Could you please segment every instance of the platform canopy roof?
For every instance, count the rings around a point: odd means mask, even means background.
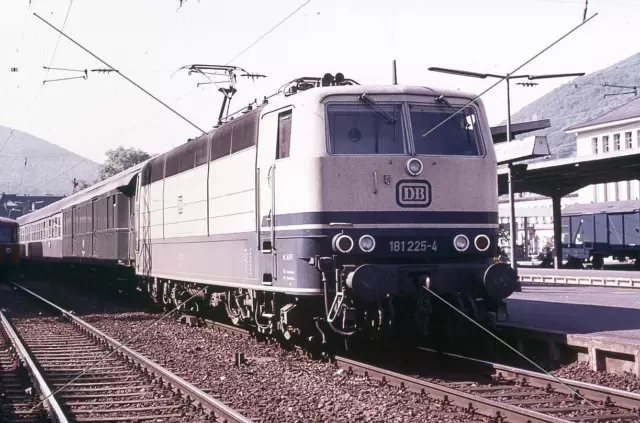
[[[543,119],[545,120],[540,120],[518,123],[511,123],[511,139],[513,140],[515,136],[536,131],[538,130],[545,129],[550,127],[550,119]],[[498,125],[490,128],[492,137],[494,143],[499,143],[507,141],[506,129],[506,125]]]
[[[611,152],[604,154],[581,156],[514,166],[514,192],[531,192],[547,196],[566,195],[584,187],[594,184],[640,179],[640,149]],[[508,194],[507,175],[507,167],[498,167],[498,175],[499,195]]]

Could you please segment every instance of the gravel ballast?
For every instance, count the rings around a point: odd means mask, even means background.
[[[461,422],[486,421],[485,417],[469,415],[454,407],[440,405],[432,399],[339,370],[330,363],[310,359],[283,349],[276,344],[270,345],[228,333],[201,327],[191,327],[177,322],[176,316],[170,316],[156,324],[128,345],[238,411],[250,417],[259,416],[263,422],[432,422]],[[27,287],[62,306],[73,310],[79,317],[120,341],[125,341],[138,334],[163,315],[156,313],[122,311],[128,309],[108,303],[99,304],[92,295],[76,292],[69,289],[50,291],[50,283],[24,283]],[[236,352],[244,352],[245,364],[238,367],[234,366]]]
[[[332,364],[310,359],[284,350],[276,345],[269,345],[227,333],[205,328],[196,328],[178,323],[175,316],[170,316],[152,327],[129,345],[240,412],[253,416],[257,413],[267,422],[324,421],[484,421],[480,416],[468,416],[454,408],[444,408],[426,397],[389,386],[382,386],[377,382],[355,375],[349,375],[336,369]],[[139,333],[162,316],[157,313],[141,312],[107,303],[98,304],[93,295],[72,292],[65,288],[63,293],[50,291],[49,284],[27,284],[32,288],[65,307],[71,308],[89,322],[120,341],[124,341]],[[575,363],[553,372],[558,376],[638,393],[639,382],[633,375],[621,376],[590,371],[584,363]],[[234,367],[235,352],[245,353],[246,365]]]

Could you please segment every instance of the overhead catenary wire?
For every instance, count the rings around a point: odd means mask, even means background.
[[[225,67],[229,65],[235,60],[245,53],[285,22],[306,6],[313,0],[308,0],[298,7],[284,18],[255,40],[225,63]],[[198,86],[185,94],[181,95],[178,99],[174,100],[171,104],[175,104],[183,98],[193,93],[198,87]],[[130,130],[134,129],[139,125],[134,125]],[[156,115],[155,113],[152,117]],[[207,78],[209,77],[205,75]],[[212,83],[211,79],[209,79]]]
[[[554,379],[566,388],[573,394],[581,398],[595,408],[603,408],[597,406],[592,402],[587,399],[577,391],[571,388],[558,377],[547,371],[513,347],[504,341],[460,310],[426,286],[422,286],[422,288],[442,302],[457,313],[464,317],[468,321],[472,323],[511,350],[541,371]]]
[[[228,65],[239,57],[245,53],[281,25],[293,16],[313,0],[308,0],[293,11],[257,39],[242,50],[225,64]],[[117,70],[99,58],[56,28],[38,15],[35,12],[34,15],[58,32],[62,36],[68,39],[91,55],[115,72],[117,73],[137,86],[134,82],[130,80],[118,70]],[[54,181],[66,173],[77,167],[88,159],[84,158],[84,159],[67,169],[48,181],[42,186],[46,186]],[[157,99],[145,90],[138,86],[141,89],[158,101],[170,110],[186,120],[187,120],[169,106]],[[170,104],[175,104],[185,97],[193,93],[197,88],[197,87],[182,95]],[[203,133],[206,132],[197,126],[195,127]]]
[[[83,46],[41,17],[38,14],[34,13],[34,15],[60,34],[86,52],[109,68],[152,98],[195,128],[197,129],[204,134],[207,132],[201,128],[168,105],[122,73]]]
[[[58,49],[62,34],[62,32],[61,32],[58,37],[52,56],[48,67],[46,67],[47,71],[45,75],[44,80],[46,80],[49,72],[49,70],[53,64],[54,59]],[[68,9],[67,10],[65,18],[62,25],[61,31],[64,31],[74,0],[70,0]]]
[[[289,19],[313,0],[308,0],[302,4],[283,19],[271,28],[265,33],[237,54],[224,65],[228,65],[242,55],[272,32]]]
[[[28,114],[41,92],[44,85],[44,82],[39,88],[35,95],[29,104],[23,115],[21,120],[25,118]],[[67,22],[71,9],[74,0],[70,0],[69,6],[66,13],[64,21],[62,27],[63,31]],[[57,51],[60,40],[60,36],[59,36],[51,58],[49,67],[52,65]],[[3,144],[0,148],[0,152],[2,152],[14,133],[16,129],[13,129]],[[45,81],[48,74],[48,69],[45,77]],[[31,1],[29,5],[29,9],[31,5]]]
[[[599,14],[596,13],[572,29],[561,37],[529,59],[512,71],[485,90],[463,106],[436,125],[431,129],[422,135],[422,137],[426,137],[452,118],[460,113],[470,105],[474,103],[478,100],[485,94],[494,88],[514,73],[516,72],[547,51],[561,41],[591,20]]]

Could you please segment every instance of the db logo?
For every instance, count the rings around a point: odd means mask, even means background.
[[[396,186],[396,202],[401,207],[411,207],[420,208],[420,207],[427,208],[431,203],[431,186],[428,181],[406,180],[400,180]]]

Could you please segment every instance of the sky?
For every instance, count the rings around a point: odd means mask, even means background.
[[[305,6],[230,64],[268,76],[255,82],[241,77],[230,110],[239,109],[250,101],[273,93],[284,83],[298,77],[340,73],[361,83],[382,84],[391,83],[391,62],[397,59],[399,83],[480,93],[497,81],[428,72],[427,67],[434,66],[501,74],[511,72],[584,20],[585,0],[271,0],[235,0],[231,2],[188,0],[180,8],[177,0],[65,0],[0,0],[0,125],[27,132],[100,163],[105,160],[104,151],[121,146],[138,148],[153,154],[162,153],[198,135],[198,131],[118,75],[90,72],[87,80],[80,79],[42,83],[46,79],[69,78],[80,74],[68,71],[44,70],[43,66],[71,69],[106,68],[103,64],[32,15],[36,13],[60,29],[69,10],[63,32],[206,131],[216,123],[222,97],[212,85],[196,86],[205,79],[176,69],[192,63],[226,64],[301,5]],[[588,0],[588,15],[599,15],[516,73],[527,74],[590,72],[605,68],[638,52],[635,43],[640,34],[640,0]],[[511,86],[512,113],[571,79],[540,80],[537,87]],[[506,119],[506,88],[503,82],[482,97],[492,126]]]

